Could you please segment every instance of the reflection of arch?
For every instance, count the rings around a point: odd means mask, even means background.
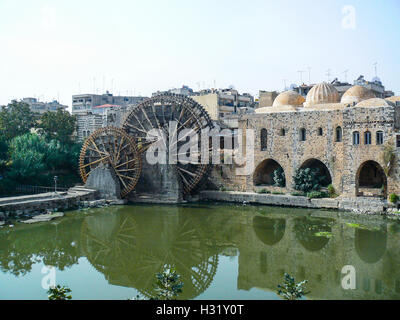
[[[361,260],[365,262],[370,264],[378,262],[382,257],[386,251],[387,239],[387,234],[386,229],[382,230],[374,230],[356,229],[355,234],[355,245],[356,251]]]
[[[324,176],[325,178],[321,183],[323,187],[327,186],[332,183],[332,180],[330,172],[326,165],[324,163],[317,159],[312,158],[307,160],[301,165],[300,169],[304,169],[308,168],[313,169],[318,169],[321,176]]]
[[[271,186],[275,184],[273,176],[275,170],[281,169],[284,176],[284,171],[280,164],[274,160],[272,159],[269,159],[262,161],[258,166],[254,172],[254,178],[253,176],[254,185],[267,185]]]
[[[140,208],[140,213],[129,211],[87,217],[83,223],[81,241],[84,253],[89,261],[99,272],[103,273],[109,282],[116,285],[135,288],[148,298],[156,295],[154,285],[156,281],[156,274],[163,271],[169,267],[174,267],[184,283],[183,292],[178,299],[193,299],[206,290],[213,280],[217,270],[218,262],[218,253],[210,248],[202,229],[194,218],[183,216],[169,208],[155,212],[153,208]],[[151,221],[152,228],[147,227]]]
[[[273,245],[279,242],[283,237],[285,232],[286,224],[285,219],[275,219],[264,217],[256,216],[253,220],[253,228],[257,236],[260,241],[267,245]]]
[[[358,189],[362,188],[379,189],[374,191],[371,195],[382,195],[381,190],[383,186],[383,196],[386,196],[387,186],[387,178],[382,167],[376,162],[371,160],[363,163],[359,168],[357,172],[356,179],[356,194],[361,196],[365,194]]]
[[[305,249],[309,251],[318,251],[325,247],[329,241],[331,235],[333,219],[323,218],[312,218],[305,217],[301,218],[297,218],[294,226],[294,230],[296,238]]]

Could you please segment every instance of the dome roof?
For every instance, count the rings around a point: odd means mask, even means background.
[[[374,98],[366,100],[365,100],[358,103],[355,107],[384,107],[393,105],[393,103],[380,98]]]
[[[292,90],[291,90],[280,93],[275,99],[273,105],[273,107],[278,107],[287,105],[296,106],[302,106],[302,105],[305,101],[304,97],[302,96],[298,93]]]
[[[345,103],[350,104],[356,103],[356,104],[364,100],[370,99],[375,97],[374,93],[370,90],[362,86],[356,85],[347,90],[343,95],[341,101],[341,103]]]
[[[400,101],[400,96],[391,96],[393,97],[389,97],[384,100],[389,101],[391,101],[389,102],[396,103],[398,101]]]
[[[324,82],[316,85],[308,92],[305,104],[306,107],[310,107],[316,104],[334,103],[338,103],[340,99],[339,94],[339,93],[336,88],[332,85]]]

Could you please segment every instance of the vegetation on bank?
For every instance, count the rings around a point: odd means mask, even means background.
[[[50,187],[54,185],[53,176],[59,176],[58,185],[72,185],[79,181],[78,168],[78,162],[81,145],[76,143],[71,139],[76,127],[76,117],[61,109],[56,112],[47,112],[42,115],[33,113],[26,103],[14,101],[2,109],[0,113],[0,195],[12,195],[17,185],[38,185]]]

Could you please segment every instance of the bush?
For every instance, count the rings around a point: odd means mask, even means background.
[[[278,285],[278,295],[281,296],[286,300],[295,300],[300,299],[304,296],[310,293],[306,288],[307,280],[305,280],[299,283],[296,283],[295,279],[288,274],[286,272],[284,275],[284,284],[282,285]]]
[[[294,189],[300,191],[307,192],[314,191],[318,191],[320,190],[322,186],[322,181],[326,178],[320,174],[320,170],[316,168],[308,168],[302,169],[302,168],[297,170],[295,176],[293,177],[294,183]]]
[[[274,195],[283,195],[284,193],[283,192],[279,192],[275,191],[271,193]]]
[[[336,191],[332,184],[330,184],[327,188],[329,195],[331,198],[335,198],[339,195],[336,192]]]
[[[270,194],[271,192],[270,191],[266,189],[261,189],[263,190],[258,191],[258,193],[263,194]]]
[[[277,168],[273,173],[273,180],[276,186],[281,187],[285,187],[286,185],[286,181],[284,172],[282,168]]]
[[[48,300],[71,300],[72,298],[72,296],[68,293],[71,293],[71,289],[67,287],[63,286],[62,288],[60,285],[55,286],[57,287],[51,287],[48,291]]]
[[[394,195],[393,193],[389,195],[389,201],[392,203],[398,203],[396,202],[400,199],[399,198],[395,193]]]
[[[313,191],[308,193],[307,192],[307,196],[309,199],[320,198],[326,198],[330,196],[325,192],[317,191]]]

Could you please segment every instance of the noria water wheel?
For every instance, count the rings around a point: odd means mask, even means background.
[[[81,178],[86,183],[90,172],[102,164],[113,168],[116,175],[120,182],[121,190],[121,197],[127,196],[135,187],[139,179],[141,171],[141,155],[133,138],[128,135],[125,131],[119,128],[110,127],[106,127],[97,130],[86,139],[82,148],[80,156],[80,161],[79,165]]]
[[[185,136],[185,130],[191,130],[198,135],[198,153],[193,157],[197,158],[197,162],[193,161],[189,163],[179,161],[179,153],[176,154],[178,161],[174,165],[178,175],[181,180],[184,193],[189,194],[199,187],[207,178],[210,168],[210,161],[201,161],[201,154],[202,146],[201,131],[206,129],[213,130],[213,124],[208,114],[203,107],[192,99],[186,96],[166,93],[148,99],[132,109],[125,119],[123,126],[124,131],[134,138],[139,149],[143,154],[152,145],[161,139],[157,137],[149,138],[148,133],[152,130],[159,130],[164,133],[165,140],[170,148],[175,147],[178,153],[182,145],[186,144],[190,134]],[[175,130],[170,130],[171,121],[177,124]]]

